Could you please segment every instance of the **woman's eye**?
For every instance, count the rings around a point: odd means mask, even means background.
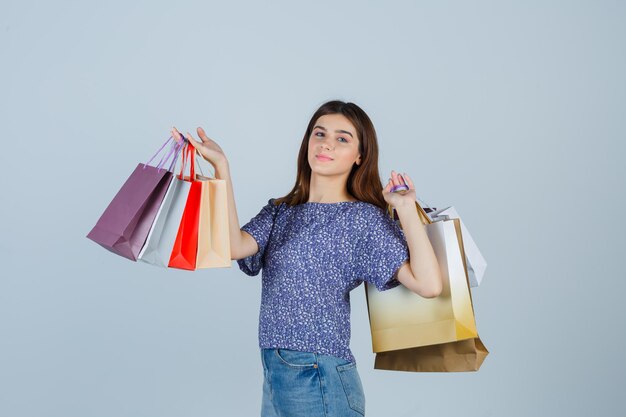
[[[343,140],[344,143],[348,143],[348,140],[344,139],[346,138],[341,137],[337,138]],[[321,136],[325,135],[321,132],[316,132],[315,135],[319,137],[318,135],[323,135]]]

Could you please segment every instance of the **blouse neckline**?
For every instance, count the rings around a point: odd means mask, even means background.
[[[306,202],[301,204],[301,205],[322,206],[333,206],[337,205],[348,204],[360,203],[363,201],[357,200],[355,201],[345,201],[329,203],[315,202]]]

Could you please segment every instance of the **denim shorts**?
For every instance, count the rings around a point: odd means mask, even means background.
[[[365,415],[365,398],[362,383],[355,363],[334,356],[311,352],[306,352],[280,348],[261,349],[261,354],[264,376],[261,417],[361,417]]]

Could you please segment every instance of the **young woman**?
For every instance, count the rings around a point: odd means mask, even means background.
[[[227,181],[229,207],[231,255],[244,273],[254,277],[262,270],[262,293],[259,320],[259,344],[264,377],[261,415],[265,417],[306,416],[364,416],[365,399],[355,360],[350,349],[350,292],[364,281],[371,283],[381,292],[401,284],[423,297],[436,297],[441,292],[442,282],[435,254],[417,214],[415,189],[410,176],[392,171],[386,186],[382,186],[378,171],[378,147],[376,133],[368,115],[355,104],[335,100],[323,104],[312,116],[303,138],[297,160],[297,176],[293,189],[284,197],[270,199],[257,215],[240,229],[227,159],[219,145],[198,128],[197,132],[201,140],[197,142],[189,133],[185,136],[201,155],[214,166],[216,177]],[[387,214],[387,203],[396,209],[402,229]],[[406,193],[391,193],[391,187],[404,183],[410,187]],[[174,128],[172,133],[179,140],[183,139]]]

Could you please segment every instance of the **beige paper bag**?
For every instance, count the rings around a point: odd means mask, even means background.
[[[196,269],[207,268],[230,267],[231,265],[229,230],[229,219],[226,181],[224,180],[197,175],[197,179],[202,180],[202,190],[198,231],[198,245],[196,265]]]

